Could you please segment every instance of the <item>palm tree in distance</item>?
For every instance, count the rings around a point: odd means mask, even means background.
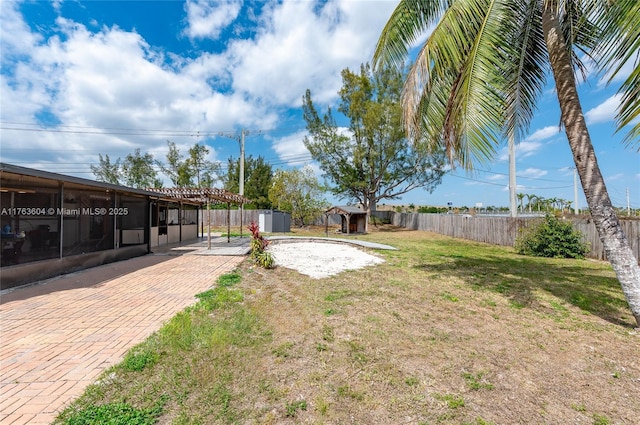
[[[540,197],[534,194],[530,194],[529,197],[529,206],[528,204],[529,213],[532,213],[533,211],[533,207],[537,204],[539,203]]]
[[[599,168],[578,95],[575,72],[586,70],[577,53],[596,53],[604,58],[603,68],[636,57],[639,47],[640,9],[635,0],[611,2],[590,0],[401,0],[381,33],[374,55],[374,65],[404,67],[410,48],[423,32],[432,29],[410,69],[404,86],[403,105],[408,136],[415,143],[424,145],[426,149],[444,147],[451,162],[471,171],[476,163],[484,164],[494,159],[498,147],[505,138],[519,140],[528,130],[535,108],[550,72],[554,79],[561,112],[561,118],[593,220],[638,326],[640,326],[640,268],[616,215]],[[640,84],[636,65],[636,79],[630,77],[622,88],[624,100],[618,122],[622,125],[637,118],[639,99],[628,92],[637,92]],[[617,46],[621,43],[636,50],[631,53]]]
[[[517,199],[519,202],[520,207],[519,209],[521,214],[523,211],[523,205],[525,194],[523,193],[518,193],[516,195]]]

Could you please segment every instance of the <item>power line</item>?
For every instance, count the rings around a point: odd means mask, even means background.
[[[499,186],[501,187],[505,187],[505,184],[496,183],[484,181],[476,179],[471,178],[449,173],[448,175],[452,177],[458,178],[475,182],[483,184]]]
[[[502,183],[497,183],[480,180],[462,176],[454,174],[449,174],[450,176],[466,180],[472,181],[483,184],[498,186],[502,187],[506,187],[506,185]],[[539,190],[556,189],[560,189],[564,188],[573,187],[573,185],[566,185],[568,186],[546,187],[523,187],[529,190]],[[500,172],[496,174],[501,174]]]
[[[239,137],[243,131],[254,133],[274,133],[290,131],[300,131],[303,127],[283,127],[272,129],[238,130],[187,130],[149,129],[141,129],[106,127],[84,126],[61,125],[51,128],[43,128],[39,124],[20,122],[14,122],[0,121],[0,129],[4,130],[26,132],[38,132],[99,135],[140,136],[173,137],[205,137],[214,138],[219,136],[230,137],[230,136]]]
[[[552,179],[548,179],[536,177],[529,177],[517,174],[516,173],[516,177],[520,179],[534,180],[543,181],[553,182],[557,183],[563,181]],[[483,172],[496,175],[501,175],[508,176],[508,173],[505,173],[495,172],[487,170],[477,169],[477,171]]]
[[[174,137],[178,136],[183,137],[200,137],[204,135],[197,132],[192,132],[168,131],[164,132],[149,130],[112,130],[108,131],[98,130],[75,130],[53,129],[31,128],[33,129],[0,126],[0,129],[14,131],[37,132],[57,133],[78,134],[108,135],[131,136],[145,136],[168,137]]]

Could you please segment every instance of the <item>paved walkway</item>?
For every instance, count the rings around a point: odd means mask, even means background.
[[[207,241],[194,247],[184,246],[168,251],[102,266],[45,281],[39,284],[12,291],[0,296],[0,425],[49,424],[68,403],[82,394],[86,387],[97,379],[101,372],[120,361],[128,349],[142,341],[178,312],[195,301],[194,295],[213,286],[218,276],[231,271],[243,260],[246,249],[235,247],[228,252],[220,245],[218,256],[207,251]],[[196,255],[177,255],[186,253]]]

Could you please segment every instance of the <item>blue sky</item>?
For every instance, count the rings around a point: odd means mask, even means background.
[[[263,156],[276,169],[314,165],[302,142],[306,127],[301,115],[302,95],[309,88],[318,107],[336,106],[341,82],[340,71],[369,61],[381,30],[395,6],[396,1],[224,1],[33,1],[21,2],[1,0],[0,5],[0,41],[1,57],[0,88],[0,158],[2,162],[93,179],[89,166],[98,163],[98,153],[121,158],[138,148],[163,161],[170,139],[184,152],[195,143],[205,143],[211,150],[209,159],[226,163],[229,157],[239,157],[239,130],[247,129],[246,155]],[[559,131],[559,109],[552,84],[545,91],[529,133],[517,148],[518,192],[573,201],[573,161],[564,133]],[[600,165],[614,205],[627,207],[627,192],[631,208],[640,208],[640,154],[620,143],[623,134],[615,134],[614,118],[618,102],[615,92],[624,74],[607,86],[602,76],[593,72],[580,87],[581,99]],[[505,148],[490,166],[478,168],[472,175],[458,169],[450,172],[432,194],[419,189],[387,203],[425,205],[477,205],[508,206],[508,162]],[[579,188],[579,206],[587,205]]]

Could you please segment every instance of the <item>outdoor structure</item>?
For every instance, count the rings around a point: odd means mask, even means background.
[[[336,214],[341,216],[341,232],[346,234],[359,233],[364,233],[366,228],[366,220],[367,216],[366,212],[357,207],[349,206],[333,206],[325,212],[325,224],[326,232],[328,232],[328,226],[329,216]]]
[[[204,205],[212,203],[242,204],[247,201],[244,197],[219,189],[157,189],[143,190],[0,163],[0,246],[0,290],[81,269],[150,253],[154,247],[198,239],[198,214]]]
[[[265,210],[259,213],[259,228],[260,232],[265,232],[269,233],[276,232],[283,233],[290,232],[291,226],[291,214],[286,212],[271,210]]]
[[[148,189],[156,193],[174,199],[187,202],[191,202],[206,206],[209,211],[211,204],[227,203],[227,239],[230,240],[230,204],[242,205],[250,201],[241,195],[230,192],[222,189],[212,188],[161,188],[159,189]],[[211,224],[210,220],[211,214],[206,215],[210,221],[206,224],[209,230],[209,247],[210,249],[211,236],[210,232]],[[242,215],[240,215],[240,232],[242,235]],[[197,229],[197,220],[196,225]]]

